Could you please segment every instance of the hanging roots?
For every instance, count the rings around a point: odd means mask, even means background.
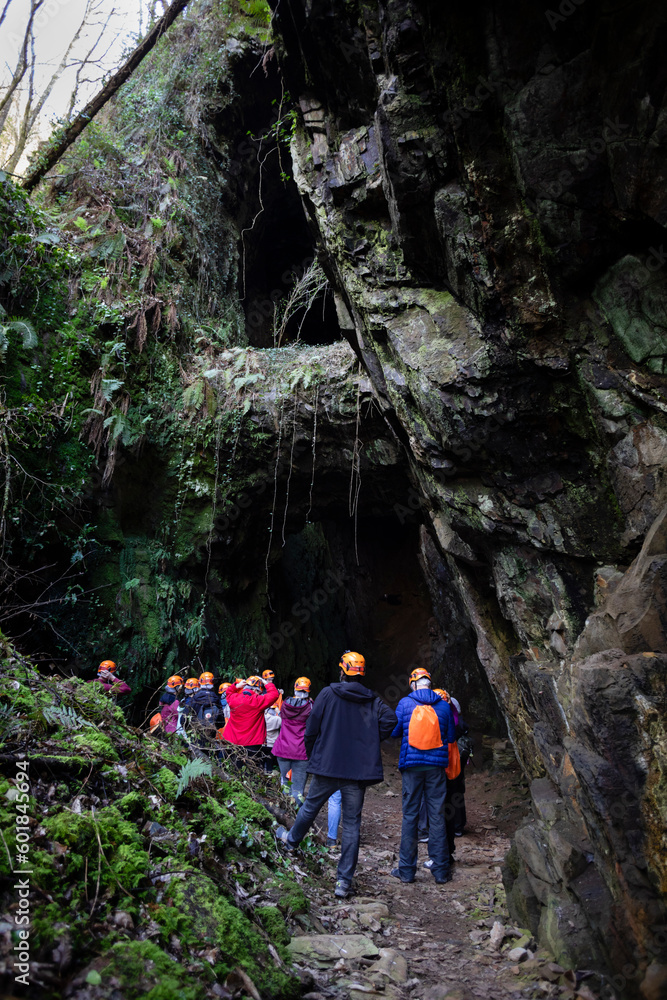
[[[284,301],[280,301],[276,307],[274,322],[274,345],[280,348],[289,320],[303,310],[297,334],[298,339],[305,318],[317,299],[328,287],[328,280],[317,259],[312,264],[295,283],[289,295]]]

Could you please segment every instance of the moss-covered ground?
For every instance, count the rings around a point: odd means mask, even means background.
[[[213,754],[208,756],[209,772],[186,781],[183,773],[193,757],[193,749],[177,737],[154,738],[126,725],[122,711],[99,685],[42,673],[4,641],[0,670],[0,727],[4,750],[0,762],[0,869],[4,886],[0,899],[3,956],[15,996],[42,997],[45,985],[52,1000],[84,990],[86,997],[149,997],[153,1000],[195,1000],[222,995],[218,989],[246,975],[264,997],[285,998],[300,996],[299,980],[290,970],[287,946],[294,917],[307,912],[309,903],[301,883],[318,879],[327,865],[325,849],[309,840],[296,866],[277,849],[272,829],[276,822],[270,811],[289,808],[273,783],[260,772],[223,770]],[[29,883],[31,987],[13,986],[11,954],[19,942],[21,904],[12,886],[24,870]],[[19,841],[28,843],[25,865],[19,862]]]

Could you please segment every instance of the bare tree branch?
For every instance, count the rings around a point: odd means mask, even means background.
[[[45,0],[30,0],[31,5],[29,18],[26,27],[22,46],[15,70],[6,92],[0,100],[0,132],[3,128],[9,109],[9,104],[13,95],[23,79],[28,66],[28,49],[33,37],[33,26],[35,15]],[[9,3],[7,3],[3,12],[3,18],[6,13]]]
[[[82,78],[82,72],[87,66],[100,64],[104,59],[110,49],[113,45],[115,40],[112,40],[103,54],[97,59],[92,58],[98,46],[101,41],[112,18],[116,14],[116,9],[112,8],[102,26],[95,41],[78,65],[67,111],[64,117],[69,121],[74,111],[80,90],[81,82],[86,83],[99,82],[99,79],[94,81],[87,78]]]
[[[33,170],[25,178],[22,185],[25,190],[31,191],[55,164],[88,124],[127,80],[158,41],[162,35],[185,8],[190,0],[173,0],[163,16],[149,32],[124,64],[110,79],[102,89],[52,143]]]
[[[34,80],[35,64],[34,37],[31,41],[31,50],[29,90],[21,122],[18,129],[13,151],[5,164],[5,168],[10,172],[14,171],[22,156],[30,137],[33,127],[53,89],[68,65],[69,58],[80,37],[94,6],[94,0],[87,0],[86,5],[82,19],[63,56],[59,65],[54,72],[46,86],[40,95],[37,103],[33,105],[34,93]]]
[[[13,0],[6,0],[4,7],[0,16],[0,26],[1,26],[6,16],[8,10]]]

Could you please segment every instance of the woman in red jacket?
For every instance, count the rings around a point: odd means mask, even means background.
[[[228,688],[226,694],[227,703],[230,710],[230,716],[221,735],[222,740],[244,748],[246,757],[261,758],[266,737],[266,726],[263,712],[279,698],[279,691],[271,681],[264,682],[260,677],[252,676],[244,681],[238,681],[235,688]]]

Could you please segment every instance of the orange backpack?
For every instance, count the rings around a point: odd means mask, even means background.
[[[459,776],[461,772],[461,763],[459,750],[457,742],[448,743],[448,765],[445,772],[448,779],[453,779]]]
[[[411,747],[421,750],[435,749],[443,746],[438,717],[432,705],[418,704],[413,710],[410,720],[408,732],[408,742]]]

